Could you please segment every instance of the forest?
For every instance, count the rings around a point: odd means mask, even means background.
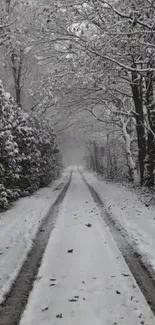
[[[130,182],[134,185],[153,189],[155,180],[155,100],[154,96],[155,76],[155,0],[106,0],[54,0],[2,0],[0,4],[0,147],[0,209],[8,209],[11,203],[19,197],[29,195],[37,189],[48,185],[60,173],[64,161],[69,160],[70,155],[65,157],[64,147],[69,146],[69,141],[75,142],[75,150],[80,147],[84,152],[81,163],[85,164],[86,168],[102,175],[107,179],[113,181]]]

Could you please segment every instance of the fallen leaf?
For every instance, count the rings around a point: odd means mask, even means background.
[[[68,299],[69,302],[77,302],[77,299],[71,298],[73,299]]]
[[[68,252],[69,253],[73,253],[73,249],[69,249]]]
[[[57,313],[56,318],[63,318],[62,313],[58,314]]]
[[[49,308],[50,307],[46,307],[42,309],[42,312],[44,312],[48,310]]]
[[[92,224],[88,223],[89,224],[85,224],[85,226],[90,227],[92,227]]]
[[[130,275],[128,274],[122,273],[122,274],[124,277],[128,277]]]
[[[116,289],[116,294],[121,294],[121,292],[117,290]]]

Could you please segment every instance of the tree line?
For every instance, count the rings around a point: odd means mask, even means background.
[[[121,0],[117,1],[91,0],[87,1],[75,1],[74,4],[69,0],[56,2],[54,11],[49,2],[46,8],[46,15],[47,19],[44,30],[45,39],[52,41],[63,51],[70,62],[70,70],[66,92],[72,100],[72,104],[80,109],[82,108],[89,112],[98,121],[103,123],[103,131],[109,123],[112,129],[119,129],[124,143],[124,148],[128,173],[132,182],[136,181],[138,176],[140,180],[140,184],[150,187],[154,187],[155,161],[155,107],[154,94],[155,72],[155,31],[154,27],[155,9],[155,1],[151,0],[125,1]],[[51,33],[56,20],[59,22],[54,33]],[[135,158],[133,151],[137,145],[137,158]],[[96,106],[100,107],[100,110],[96,111]],[[70,75],[73,75],[72,82],[70,80]],[[60,20],[60,11],[61,13],[61,23]],[[114,130],[113,137],[116,131]]]
[[[64,129],[76,125],[75,117],[77,113],[85,112],[85,123],[78,134],[77,126],[77,136],[82,137],[87,149],[87,159],[95,156],[98,164],[89,163],[89,166],[103,166],[97,171],[111,175],[119,175],[122,168],[121,158],[126,169],[125,173],[130,181],[135,182],[139,180],[140,184],[150,187],[154,187],[155,161],[155,115],[154,84],[155,60],[154,56],[155,48],[154,43],[155,31],[154,27],[155,9],[155,0],[149,0],[121,0],[117,1],[91,0],[81,1],[61,0],[52,2],[48,0],[24,1],[20,2],[11,0],[8,5],[6,17],[2,14],[1,27],[1,47],[5,54],[4,64],[13,75],[15,96],[18,106],[25,107],[23,91],[27,92],[30,103],[28,109],[43,114],[48,110],[57,109],[54,117],[61,125],[67,118]],[[88,125],[92,117],[96,127],[90,133]],[[29,62],[33,63],[34,69],[30,69]]]

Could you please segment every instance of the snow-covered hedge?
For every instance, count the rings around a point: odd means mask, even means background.
[[[37,117],[31,116],[23,112],[21,108],[16,106],[10,94],[4,91],[2,82],[0,80],[0,209],[9,209],[11,202],[22,196],[28,195],[37,189],[42,186],[46,186],[57,176],[60,171],[61,159],[56,137],[48,121],[40,121]]]

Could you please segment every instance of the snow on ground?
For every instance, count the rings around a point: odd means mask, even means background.
[[[144,203],[140,201],[140,199],[137,194],[133,191],[122,185],[114,184],[107,182],[102,179],[99,179],[94,175],[90,173],[82,171],[88,182],[98,193],[104,203],[106,208],[113,218],[119,222],[127,232],[129,240],[134,243],[135,247],[140,254],[142,254],[144,261],[151,265],[155,272],[155,207],[152,206],[146,207]]]
[[[54,202],[62,190],[60,184],[68,181],[69,175],[69,170],[65,170],[60,179],[53,182],[51,186],[43,189],[39,190],[31,196],[19,199],[9,211],[0,214],[0,302],[2,302],[5,295],[8,291],[13,282],[17,275],[33,243],[33,239],[37,231],[41,221],[46,215],[51,206]]]
[[[109,230],[102,219],[101,215],[79,173],[74,171],[72,181],[66,196],[59,211],[59,216],[54,229],[51,234],[34,287],[30,295],[27,306],[20,322],[20,325],[83,325],[138,325],[143,324],[151,325],[155,324],[155,319],[127,266]],[[89,222],[93,227],[88,227]]]

